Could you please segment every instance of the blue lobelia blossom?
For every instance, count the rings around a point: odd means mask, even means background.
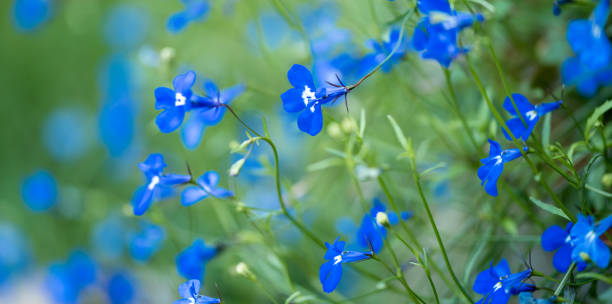
[[[147,184],[137,189],[132,199],[133,210],[135,215],[140,216],[146,212],[154,199],[156,190],[161,187],[187,183],[191,180],[191,176],[187,175],[171,174],[164,174],[163,171],[166,166],[163,155],[155,153],[154,154],[150,154],[146,160],[138,165],[139,169],[144,173],[147,180]]]
[[[222,105],[226,104],[229,105],[232,101],[244,92],[245,88],[244,84],[238,84],[224,90],[220,90],[214,82],[209,80],[204,82],[204,89],[206,96],[207,102],[211,104],[211,107],[197,110],[192,112],[190,117],[181,130],[181,137],[184,144],[188,149],[194,149],[199,145],[206,127],[218,124],[222,119],[227,109]]]
[[[26,178],[23,182],[21,190],[22,197],[27,207],[36,212],[46,211],[57,203],[58,193],[58,187],[55,179],[47,170],[39,170]]]
[[[181,202],[184,206],[190,206],[209,196],[209,195],[218,198],[225,198],[233,196],[232,192],[223,188],[217,187],[219,179],[219,173],[212,171],[207,171],[195,181],[200,186],[192,186],[186,187],[182,193]]]
[[[103,30],[104,38],[111,46],[120,48],[131,49],[141,45],[150,27],[149,24],[149,15],[147,10],[137,6],[128,4],[121,4],[113,7],[105,18]]]
[[[366,46],[374,51],[364,56],[359,64],[358,76],[364,76],[380,63],[393,51],[396,46],[398,46],[396,51],[386,63],[382,65],[381,70],[385,73],[390,72],[392,67],[398,63],[406,54],[410,49],[411,42],[404,36],[400,42],[400,28],[394,27],[390,30],[388,38],[381,43],[373,39],[366,40]]]
[[[386,237],[386,227],[376,222],[376,217],[379,212],[386,212],[386,206],[378,199],[374,199],[374,204],[369,213],[365,214],[362,220],[361,225],[357,231],[356,236],[359,245],[365,248],[371,248],[376,254],[383,248],[383,242]],[[399,223],[399,218],[395,212],[389,212],[387,215],[389,220],[389,224],[394,225]],[[413,215],[410,211],[401,212],[402,220],[407,220]]]
[[[519,304],[553,304],[557,301],[555,301],[556,297],[552,297],[548,299],[537,299],[534,297],[532,292],[521,292],[518,296],[518,298]]]
[[[221,303],[220,299],[208,297],[209,296],[199,295],[200,287],[200,280],[189,280],[178,287],[178,292],[182,299],[174,301],[174,304],[206,304]]]
[[[591,97],[595,95],[599,87],[612,84],[612,66],[608,66],[600,69],[592,69],[588,66],[583,64],[578,57],[570,57],[564,61],[561,67],[561,72],[562,80],[565,85],[576,85],[576,89],[580,95],[587,97]]]
[[[298,118],[298,126],[300,130],[312,136],[314,136],[321,131],[323,124],[323,117],[321,109],[322,105],[346,95],[348,91],[346,87],[342,86],[328,90],[325,88],[316,88],[310,71],[302,65],[294,64],[287,73],[288,80],[294,86],[281,95],[284,110],[290,113],[301,112]]]
[[[357,262],[369,259],[373,256],[374,252],[344,251],[345,243],[344,241],[340,241],[340,236],[335,240],[333,245],[326,242],[327,251],[323,257],[328,261],[321,265],[319,272],[319,278],[324,292],[329,293],[333,291],[337,286],[342,276],[342,264],[347,263]]]
[[[517,158],[522,155],[519,149],[510,149],[502,150],[502,149],[499,143],[493,140],[489,139],[490,147],[489,157],[481,159],[482,166],[479,167],[477,174],[482,181],[481,185],[484,185],[485,191],[492,196],[497,196],[498,193],[497,188],[497,182],[503,170],[504,164]]]
[[[574,2],[574,0],[555,0],[553,4],[553,8],[552,10],[554,15],[557,16],[561,14],[561,6],[565,5],[566,4]]]
[[[135,292],[134,279],[127,273],[119,272],[112,275],[108,282],[106,287],[109,299],[111,304],[124,304],[131,303],[135,296]]]
[[[593,70],[604,68],[610,64],[612,57],[612,46],[605,33],[604,27],[607,20],[610,8],[610,0],[600,0],[589,19],[579,19],[571,21],[568,25],[566,36],[568,43],[582,64]]]
[[[173,33],[177,33],[183,30],[190,22],[197,21],[203,21],[207,18],[207,14],[210,8],[209,0],[181,0],[185,6],[184,10],[176,13],[169,18],[167,24],[167,29]]]
[[[198,239],[193,242],[193,244],[185,249],[177,255],[176,262],[177,270],[179,274],[188,279],[193,279],[202,280],[204,277],[206,263],[215,257],[222,249],[222,247],[212,247],[205,244],[204,240]]]
[[[533,106],[526,97],[521,94],[515,93],[512,96],[512,100],[510,97],[506,97],[502,106],[514,117],[506,121],[507,126],[516,139],[522,138],[525,142],[528,139],[532,132],[540,117],[556,109],[561,105],[562,101],[558,101],[550,103],[544,103]],[[512,140],[504,128],[501,129],[508,140]],[[519,112],[518,114],[512,102],[513,99]]]
[[[46,287],[55,302],[60,303],[78,303],[79,294],[84,289],[95,282],[98,272],[96,263],[90,258],[88,254],[80,250],[74,250],[65,262],[56,263],[50,266],[45,282]]]
[[[56,160],[63,161],[70,161],[85,155],[90,148],[93,141],[91,136],[93,127],[92,120],[86,111],[80,108],[74,107],[63,107],[55,110],[49,114],[44,123],[42,131],[43,141],[47,150]]]
[[[508,263],[504,257],[497,265],[494,266],[492,261],[490,268],[479,273],[473,285],[473,290],[484,296],[475,304],[504,304],[508,302],[512,295],[516,295],[522,292],[528,291],[532,291],[536,288],[531,284],[526,284],[523,281],[529,278],[532,274],[532,270],[530,269],[517,273],[512,274]]]
[[[470,14],[453,10],[447,0],[418,0],[417,5],[419,10],[423,15],[422,19],[415,28],[413,36],[413,45],[415,49],[421,53],[422,58],[427,59],[433,59],[439,62],[443,66],[448,68],[455,58],[460,55],[469,51],[457,45],[457,38],[460,31],[470,26],[476,21],[483,22],[485,18],[480,14]]]
[[[576,241],[570,235],[570,233],[573,223],[569,222],[565,229],[556,225],[551,226],[546,229],[542,235],[541,240],[542,248],[546,251],[553,251],[557,250],[553,257],[553,265],[556,270],[563,273],[567,271],[572,261],[572,252]],[[577,261],[577,270],[582,272],[586,267],[587,263],[582,261]]]
[[[133,259],[140,262],[146,262],[161,248],[166,237],[166,233],[163,227],[151,223],[148,221],[144,220],[139,222],[139,226],[137,230],[129,234],[128,240],[129,252]]]
[[[17,29],[24,31],[31,31],[36,29],[43,23],[48,20],[52,13],[53,5],[54,0],[14,0],[13,9],[14,24]]]
[[[0,244],[2,244],[2,250],[0,250],[0,286],[7,282],[12,276],[23,272],[29,265],[31,258],[30,248],[29,247],[21,232],[14,226],[8,223],[0,222]]]
[[[600,238],[612,225],[612,215],[604,219],[597,223],[594,222],[593,216],[585,216],[579,213],[578,220],[571,229],[570,234],[574,246],[571,255],[572,260],[578,262],[586,262],[590,261],[601,268],[607,268],[610,258],[610,250]]]
[[[192,109],[203,108],[211,108],[216,106],[205,98],[193,94],[191,89],[196,80],[196,74],[192,71],[188,71],[187,73],[176,76],[173,81],[173,86],[174,90],[166,87],[157,87],[154,92],[156,100],[155,108],[159,110],[164,110],[156,117],[156,123],[162,133],[169,133],[177,129],[182,123],[186,113]]]

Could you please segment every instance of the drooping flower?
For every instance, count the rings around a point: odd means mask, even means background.
[[[564,61],[561,67],[561,74],[563,83],[568,86],[575,85],[579,94],[585,97],[591,97],[595,95],[600,86],[606,86],[612,84],[612,66],[608,66],[600,69],[591,69],[589,66],[582,64],[578,57],[570,57]]]
[[[212,171],[206,172],[196,180],[199,186],[192,186],[186,187],[182,193],[181,203],[185,206],[190,206],[209,196],[209,195],[218,198],[225,198],[233,196],[232,192],[226,189],[217,186],[219,179],[219,173]]]
[[[362,248],[372,248],[375,253],[377,253],[383,248],[383,242],[386,237],[386,229],[383,225],[379,224],[376,220],[378,213],[385,213],[387,214],[389,224],[394,225],[399,223],[399,218],[395,212],[386,213],[386,206],[378,199],[374,199],[374,204],[369,213],[365,214],[363,218],[360,226],[356,234],[357,241]],[[402,220],[407,220],[413,215],[410,211],[401,212]]]
[[[485,191],[492,196],[497,196],[498,193],[497,188],[497,182],[503,170],[504,164],[517,158],[522,155],[519,149],[510,149],[502,150],[502,149],[499,143],[493,140],[489,139],[490,147],[489,157],[481,159],[482,166],[480,166],[477,172],[478,177],[482,180],[481,185],[484,185]]]
[[[504,304],[508,302],[512,295],[516,295],[522,292],[535,290],[535,286],[522,282],[532,276],[532,270],[528,269],[518,273],[512,273],[507,261],[504,257],[497,265],[493,266],[493,261],[489,268],[479,273],[473,285],[473,290],[484,296],[476,304]]]
[[[552,297],[548,299],[536,299],[533,294],[532,292],[521,292],[518,296],[518,298],[519,304],[551,304],[555,303],[555,301],[556,297]]]
[[[447,0],[419,0],[417,4],[419,11],[424,15],[415,28],[413,36],[413,45],[415,49],[421,53],[421,57],[425,59],[433,59],[439,62],[443,66],[448,68],[454,59],[463,53],[467,53],[469,49],[461,47],[457,44],[458,35],[460,31],[470,26],[476,21],[483,22],[485,18],[480,14],[470,14],[453,10]]]
[[[156,190],[164,186],[171,186],[185,183],[191,180],[191,176],[187,175],[171,174],[164,174],[163,171],[166,166],[162,154],[153,153],[155,154],[150,154],[146,160],[138,165],[139,169],[144,173],[147,181],[147,184],[137,189],[132,199],[133,210],[135,215],[139,216],[145,213],[150,206],[154,198]]]
[[[181,130],[181,137],[184,144],[188,149],[194,149],[199,145],[206,127],[218,124],[222,119],[226,109],[222,104],[229,104],[237,97],[244,92],[245,86],[241,83],[221,91],[213,81],[206,81],[203,86],[206,94],[205,99],[211,104],[210,108],[199,109],[192,112],[190,117]]]
[[[220,299],[208,297],[209,296],[199,295],[200,287],[200,280],[190,280],[178,286],[178,292],[182,299],[176,300],[173,304],[208,304],[221,303]]]
[[[313,136],[317,134],[321,131],[323,124],[323,117],[321,109],[322,105],[346,95],[348,92],[346,87],[342,86],[331,89],[321,88],[317,89],[315,85],[310,71],[302,65],[294,64],[287,73],[288,81],[294,86],[281,95],[284,110],[290,113],[301,112],[298,118],[298,126],[300,130]]]
[[[49,19],[52,14],[54,0],[14,0],[13,9],[14,25],[20,30],[28,32],[36,29],[43,23]]]
[[[386,73],[390,72],[392,67],[398,63],[406,54],[410,48],[410,41],[405,36],[400,40],[400,28],[395,27],[390,30],[387,40],[386,39],[381,43],[373,39],[366,40],[366,46],[374,52],[365,55],[361,60],[358,75],[360,76],[364,76],[385,59],[394,49],[397,45],[397,50],[385,64],[383,64],[381,68],[382,72]]]
[[[334,242],[334,244],[325,243],[327,251],[323,257],[328,261],[321,265],[319,272],[319,278],[324,292],[329,293],[335,290],[342,276],[342,264],[363,261],[371,258],[374,253],[370,252],[344,251],[345,243],[344,241],[340,241],[340,236]]]
[[[568,25],[566,37],[571,48],[579,59],[581,64],[586,65],[590,70],[595,70],[607,67],[611,63],[612,55],[612,46],[605,33],[604,27],[606,23],[610,9],[610,0],[600,0],[598,4],[595,8],[589,19],[579,19],[571,21]]]
[[[55,179],[47,170],[39,170],[27,177],[23,182],[21,190],[22,197],[27,207],[33,211],[38,212],[46,211],[57,203],[58,191],[58,187]]]
[[[503,106],[513,117],[505,122],[507,126],[516,139],[521,138],[525,141],[528,139],[532,132],[540,117],[558,108],[563,101],[559,101],[548,103],[544,103],[533,106],[526,97],[521,94],[515,93],[512,96],[512,100],[509,96],[505,98]],[[504,128],[501,129],[508,140],[512,140]],[[517,113],[512,101],[513,99],[519,112]]]
[[[185,9],[174,14],[168,19],[167,26],[168,30],[173,33],[177,33],[183,30],[190,22],[199,21],[203,21],[207,18],[207,14],[210,8],[209,0],[181,0],[185,6]]]
[[[216,256],[223,247],[214,247],[206,245],[203,239],[196,239],[192,245],[186,248],[176,256],[176,266],[179,274],[188,279],[193,279],[202,280],[204,276],[205,272],[206,263]]]
[[[575,223],[570,232],[570,236],[573,242],[573,249],[571,253],[572,260],[578,262],[592,262],[600,268],[607,268],[610,258],[610,250],[600,238],[612,225],[612,215],[604,219],[597,223],[594,222],[593,216],[585,216],[579,213],[578,217],[578,221]]]
[[[157,87],[154,92],[156,100],[155,107],[158,110],[163,110],[156,118],[156,123],[162,133],[168,133],[177,129],[182,123],[186,113],[192,109],[201,108],[211,108],[215,106],[206,99],[193,94],[191,89],[196,80],[196,74],[192,71],[188,71],[187,73],[176,76],[173,81],[173,86],[174,90],[166,87]]]
[[[566,272],[572,262],[572,251],[574,247],[575,241],[570,235],[570,233],[573,223],[569,222],[565,229],[556,225],[551,226],[546,229],[542,235],[541,240],[542,248],[546,251],[553,251],[557,250],[553,257],[553,265],[557,271],[564,273]],[[586,267],[586,263],[581,261],[577,261],[577,270],[582,272]]]

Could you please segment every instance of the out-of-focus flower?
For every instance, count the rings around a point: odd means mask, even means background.
[[[46,119],[43,126],[43,141],[49,153],[56,159],[60,161],[69,161],[83,156],[89,149],[93,141],[91,136],[93,125],[86,112],[78,108],[60,108],[53,111]]]
[[[514,93],[516,94],[512,94],[512,100],[510,97],[506,97],[503,104],[504,109],[509,112],[509,114],[514,117],[506,121],[507,126],[514,136],[516,138],[520,138],[526,141],[531,134],[540,117],[560,107],[562,101],[558,101],[549,103],[544,103],[533,106],[526,97],[521,94]],[[504,128],[501,129],[508,140],[513,140],[506,132]],[[519,112],[517,113],[512,101],[513,99]]]
[[[17,228],[7,223],[0,222],[0,243],[2,247],[0,251],[0,286],[7,282],[13,276],[25,270],[29,263],[30,263],[31,255],[30,249],[25,240],[24,237]]]
[[[58,197],[58,187],[55,179],[47,170],[38,170],[24,180],[21,191],[22,197],[26,205],[33,211],[38,212],[45,211],[52,207],[56,204]]]
[[[28,32],[36,29],[52,16],[54,0],[14,0],[13,9],[14,24],[17,29]]]
[[[129,241],[129,250],[130,254],[134,260],[142,262],[148,261],[161,247],[166,237],[165,229],[162,227],[151,223],[147,221],[141,221],[139,224],[138,230],[130,234]]]
[[[189,280],[179,286],[178,291],[179,295],[183,298],[174,302],[174,304],[208,304],[221,303],[220,299],[208,297],[209,296],[199,295],[200,287],[200,280]]]
[[[203,21],[207,18],[207,14],[210,8],[209,0],[182,0],[181,2],[185,5],[185,9],[174,14],[168,19],[167,26],[168,30],[173,33],[177,33],[183,30],[190,23],[196,21]]]
[[[82,290],[95,282],[97,275],[97,264],[90,258],[88,254],[80,250],[74,250],[65,262],[56,263],[50,266],[48,272],[45,282],[45,285],[53,300],[58,303],[77,303],[80,294]]]
[[[364,248],[372,248],[376,254],[382,249],[387,232],[385,227],[382,225],[377,223],[377,214],[380,212],[386,212],[386,207],[379,199],[374,199],[374,203],[369,213],[365,214],[356,235],[357,240],[360,246]],[[399,223],[399,218],[395,212],[387,212],[387,217],[389,224],[394,225]],[[406,211],[401,213],[402,220],[407,220],[412,216],[412,212]]]
[[[233,196],[232,192],[226,189],[217,186],[219,179],[219,173],[212,171],[208,171],[198,178],[196,182],[199,186],[192,186],[186,187],[182,194],[181,203],[185,206],[190,206],[209,196],[210,195],[214,197],[221,198],[225,198]]]
[[[360,76],[364,76],[383,61],[397,46],[397,50],[393,54],[389,60],[383,64],[381,68],[382,72],[386,73],[390,72],[392,67],[398,63],[406,54],[410,49],[410,40],[404,35],[400,41],[400,34],[401,30],[396,27],[392,27],[387,38],[381,43],[373,39],[366,40],[366,46],[374,52],[368,54],[361,60],[358,75]]]
[[[203,239],[199,239],[194,241],[192,245],[186,248],[176,256],[176,264],[178,273],[188,279],[192,279],[203,280],[205,272],[206,263],[216,256],[219,252],[219,248],[206,245]]]
[[[140,45],[145,38],[149,27],[149,17],[145,8],[133,5],[125,4],[119,4],[121,5],[114,6],[106,17],[103,30],[104,32],[104,37],[108,43],[114,47],[127,48],[131,49]]]
[[[122,272],[118,272],[113,274],[109,280],[106,287],[107,293],[111,304],[126,304],[132,302],[135,296],[135,289],[134,280],[129,274]]]

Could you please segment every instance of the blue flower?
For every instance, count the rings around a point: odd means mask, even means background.
[[[386,212],[386,206],[378,199],[374,199],[374,204],[369,213],[365,214],[362,220],[361,225],[357,231],[357,239],[360,246],[366,248],[372,248],[375,253],[377,253],[383,248],[383,242],[386,237],[386,228],[376,222],[376,217],[379,212]],[[399,219],[395,211],[387,213],[390,225],[394,225],[399,223]],[[402,212],[401,213],[402,220],[407,220],[413,215],[410,211]]]
[[[209,0],[182,0],[183,4],[185,5],[185,9],[172,15],[168,20],[167,25],[168,30],[173,33],[177,33],[183,30],[190,22],[197,21],[204,21],[210,8]]]
[[[327,251],[323,257],[328,261],[321,265],[319,272],[319,278],[324,292],[329,293],[335,290],[342,276],[342,264],[347,263],[357,262],[369,259],[373,256],[373,252],[344,251],[345,243],[344,241],[339,241],[340,237],[338,237],[332,245],[326,242]]]
[[[181,202],[184,206],[190,206],[209,196],[210,195],[217,198],[225,198],[233,196],[233,194],[231,191],[218,187],[217,186],[219,179],[219,173],[212,171],[206,171],[203,175],[199,177],[196,181],[199,186],[192,186],[186,187],[182,193]]]
[[[445,0],[421,0],[417,2],[419,11],[424,15],[422,19],[415,28],[413,36],[413,45],[416,50],[421,52],[421,57],[425,59],[433,59],[439,62],[443,66],[448,68],[454,59],[461,54],[468,52],[468,48],[459,47],[457,43],[457,38],[460,31],[470,26],[476,21],[483,22],[485,18],[480,14],[470,14],[456,11],[451,9],[450,4]]]
[[[583,64],[578,57],[570,57],[564,61],[561,68],[562,80],[564,84],[568,86],[572,85],[576,85],[576,89],[580,95],[587,97],[591,97],[596,94],[599,87],[612,84],[612,67],[610,65],[600,69],[592,69],[588,66]]]
[[[54,301],[58,303],[77,303],[81,291],[95,282],[97,275],[97,264],[90,258],[88,254],[80,250],[76,250],[71,253],[68,259],[64,262],[55,263],[49,267],[49,271],[45,280],[45,285]]]
[[[547,228],[542,235],[541,241],[542,248],[546,251],[553,251],[557,250],[553,257],[553,265],[558,272],[566,272],[572,262],[572,252],[574,247],[575,241],[570,235],[570,233],[573,223],[569,222],[564,230],[561,226],[554,225]],[[585,269],[587,264],[582,261],[576,261],[578,271],[581,271]]]
[[[150,27],[149,24],[149,15],[147,14],[147,10],[137,6],[128,4],[121,4],[113,7],[107,17],[105,18],[103,31],[104,37],[109,44],[114,47],[120,47],[129,49],[137,47],[141,45]]]
[[[31,31],[36,29],[43,23],[48,20],[52,13],[53,0],[14,0],[13,10],[14,24],[19,30],[26,31]]]
[[[548,299],[535,299],[532,292],[521,292],[518,296],[518,298],[519,304],[551,304],[555,303],[555,301],[556,297],[552,297]]]
[[[503,304],[507,303],[512,295],[516,295],[525,291],[533,291],[536,287],[530,284],[523,283],[523,281],[529,278],[532,274],[532,270],[530,269],[517,273],[512,274],[508,263],[504,257],[497,265],[493,266],[491,261],[491,267],[479,273],[474,283],[473,288],[475,292],[484,295],[476,304]]]
[[[559,101],[550,103],[544,103],[533,106],[526,97],[521,94],[515,93],[511,95],[520,113],[517,113],[510,97],[506,97],[503,106],[513,117],[505,122],[507,126],[516,139],[521,138],[525,141],[528,139],[540,117],[558,108],[563,101]],[[501,129],[508,140],[512,140],[504,128]]]
[[[200,287],[200,280],[189,280],[178,287],[178,292],[182,299],[175,301],[174,304],[206,304],[221,303],[220,299],[208,297],[203,295],[199,295]]]
[[[63,107],[55,110],[49,114],[44,123],[42,134],[45,146],[49,153],[56,159],[60,161],[69,161],[84,156],[91,146],[92,140],[93,123],[87,112],[80,108]]]
[[[109,280],[107,286],[107,291],[111,304],[126,304],[132,302],[135,294],[135,288],[132,277],[126,273],[118,272],[113,275]]]
[[[574,2],[574,0],[555,0],[553,4],[553,13],[556,17],[557,16],[561,14],[561,6],[565,5],[566,4]]]
[[[612,52],[612,46],[605,33],[604,27],[607,20],[610,8],[610,0],[600,0],[589,19],[579,19],[571,21],[568,25],[566,36],[567,40],[575,54],[579,59],[581,64],[585,65],[592,70],[600,69],[606,67],[610,64]]]
[[[112,102],[104,104],[99,114],[99,131],[100,137],[103,143],[107,148],[111,156],[115,157],[123,155],[130,146],[134,136],[134,111],[132,106],[126,102]]]
[[[23,273],[26,269],[31,259],[30,249],[21,232],[14,226],[7,223],[0,222],[0,244],[2,244],[2,250],[0,250],[0,287],[11,278],[15,274]]]
[[[477,175],[482,181],[481,185],[484,185],[485,191],[492,196],[497,196],[498,193],[497,188],[497,182],[503,170],[504,164],[517,158],[522,155],[519,149],[509,149],[503,150],[497,141],[489,139],[490,147],[489,157],[481,159],[482,166],[478,168]]]
[[[190,117],[181,130],[181,137],[184,144],[188,149],[195,149],[199,144],[206,127],[218,124],[222,119],[226,109],[223,105],[225,104],[229,105],[232,101],[244,92],[245,88],[244,84],[239,84],[221,91],[218,88],[214,82],[210,81],[206,81],[204,84],[204,90],[206,94],[205,100],[212,105],[211,107],[202,109],[192,112]]]
[[[139,228],[136,232],[130,233],[129,240],[129,252],[133,259],[140,262],[145,262],[149,260],[153,254],[154,254],[161,248],[166,237],[165,229],[162,227],[151,223],[147,221],[141,221],[139,224]]]
[[[191,177],[188,175],[168,174],[164,174],[163,171],[166,166],[162,154],[153,153],[155,154],[150,154],[146,160],[138,165],[139,169],[144,173],[147,180],[147,184],[137,189],[132,199],[132,203],[134,214],[138,216],[142,215],[147,211],[151,204],[155,195],[156,190],[164,186],[169,186],[186,183],[190,181]]]
[[[21,191],[24,202],[32,211],[38,212],[45,211],[52,207],[57,202],[58,192],[57,184],[55,178],[47,171],[43,170],[39,170],[26,178],[23,182]]]
[[[392,67],[398,63],[406,54],[410,47],[410,41],[404,36],[400,42],[399,38],[401,29],[395,27],[390,30],[388,39],[380,43],[373,39],[366,40],[366,46],[373,51],[373,53],[367,54],[361,60],[358,75],[364,76],[380,63],[392,52],[395,47],[399,44],[398,48],[396,51],[386,63],[382,65],[381,70],[385,73],[390,72]]]
[[[177,255],[176,262],[177,270],[179,274],[188,279],[193,279],[202,280],[204,276],[206,263],[216,256],[220,252],[221,248],[219,247],[211,247],[206,245],[203,239],[198,239],[193,242],[193,244],[185,249]]]
[[[607,268],[610,258],[610,250],[600,238],[612,225],[612,215],[604,219],[597,223],[594,222],[593,216],[585,216],[579,213],[578,220],[571,229],[570,236],[573,242],[574,246],[571,253],[572,260],[578,262],[586,262],[591,261],[600,268]]]
[[[320,106],[348,94],[346,87],[342,86],[329,90],[322,88],[317,89],[314,84],[312,76],[309,70],[302,65],[294,64],[290,69],[287,74],[288,79],[293,87],[285,92],[281,96],[284,110],[290,113],[301,112],[298,118],[298,126],[300,130],[312,136],[316,135],[321,131],[323,124],[323,115]]]

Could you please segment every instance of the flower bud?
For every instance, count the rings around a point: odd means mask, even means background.
[[[241,262],[236,265],[235,270],[237,274],[245,277],[251,280],[256,280],[256,276],[251,272],[248,266],[248,265],[243,262]]]
[[[164,62],[166,63],[172,61],[174,58],[176,54],[176,52],[174,48],[169,47],[165,47],[161,49],[160,54],[160,59]]]
[[[376,215],[376,221],[378,225],[385,226],[389,226],[390,222],[389,221],[388,215],[384,212],[382,212],[378,211]]]
[[[232,165],[229,170],[229,175],[235,177],[236,175],[237,177],[240,172],[245,162],[245,158],[241,158],[233,164]]]
[[[612,185],[612,173],[607,173],[602,176],[602,180],[601,181],[603,185],[607,188],[611,187]]]

